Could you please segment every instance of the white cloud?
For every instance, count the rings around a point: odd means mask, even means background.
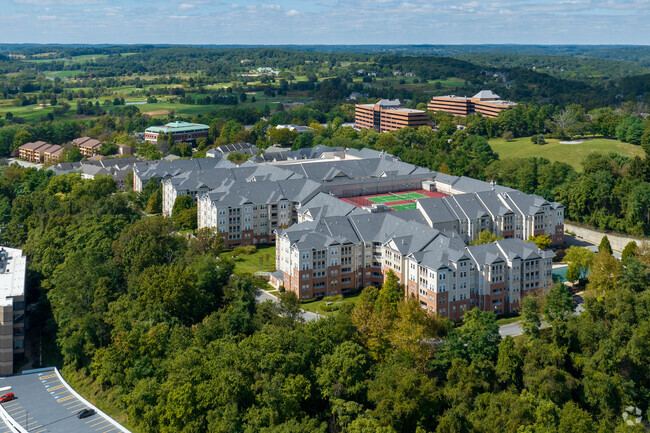
[[[290,9],[286,14],[286,15],[291,16],[296,16],[300,14],[300,12],[294,9]]]
[[[277,4],[263,4],[259,7],[261,7],[261,9],[275,10],[280,10],[281,8],[281,6]]]
[[[183,3],[179,5],[179,9],[182,10],[189,10],[195,8],[195,4]]]
[[[41,16],[37,16],[37,20],[41,20],[46,21],[56,20],[58,18],[54,15],[39,15]]]

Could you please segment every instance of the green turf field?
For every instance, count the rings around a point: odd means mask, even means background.
[[[393,209],[397,211],[407,210],[411,209],[415,209],[417,208],[417,204],[415,203],[408,203],[406,204],[402,204],[389,206]]]
[[[637,156],[644,157],[644,152],[641,146],[626,143],[616,140],[601,138],[589,139],[582,143],[570,144],[562,144],[556,139],[546,139],[547,144],[543,145],[532,144],[529,137],[523,137],[510,141],[506,141],[502,139],[493,139],[488,142],[493,150],[498,153],[501,160],[512,158],[544,157],[552,161],[559,161],[567,163],[571,165],[578,171],[582,170],[581,162],[589,153],[598,152],[606,154],[610,152],[614,152],[624,156],[631,157]]]
[[[372,197],[365,197],[370,201],[376,203],[385,203],[404,200],[411,200],[427,198],[428,197],[424,195],[419,193],[400,193],[396,194],[392,194]]]

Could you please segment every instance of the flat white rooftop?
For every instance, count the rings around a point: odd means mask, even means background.
[[[26,258],[22,253],[23,250],[5,247],[0,247],[0,305],[9,305],[12,301],[10,298],[24,295],[26,266]]]

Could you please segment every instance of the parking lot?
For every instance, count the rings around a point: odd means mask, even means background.
[[[112,433],[124,431],[99,414],[95,414],[85,419],[78,419],[75,414],[88,406],[69,391],[66,385],[59,379],[54,371],[43,372],[12,376],[0,379],[0,387],[11,386],[11,390],[15,395],[17,399],[1,404],[9,415],[30,433],[44,433],[48,432],[57,433]],[[8,433],[13,432],[0,421],[0,433]]]

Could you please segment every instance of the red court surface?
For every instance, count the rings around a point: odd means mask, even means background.
[[[416,190],[402,191],[391,193],[385,193],[343,198],[338,198],[341,200],[359,207],[370,206],[377,203],[377,200],[373,201],[369,200],[369,198],[380,198],[380,203],[389,206],[402,205],[410,203],[414,203],[423,196],[427,198],[440,198],[445,197],[448,195],[435,191],[428,191],[421,189]],[[404,199],[404,196],[409,194],[418,195],[419,198],[408,199]],[[387,201],[384,197],[389,196],[390,195],[395,195],[395,201]]]

